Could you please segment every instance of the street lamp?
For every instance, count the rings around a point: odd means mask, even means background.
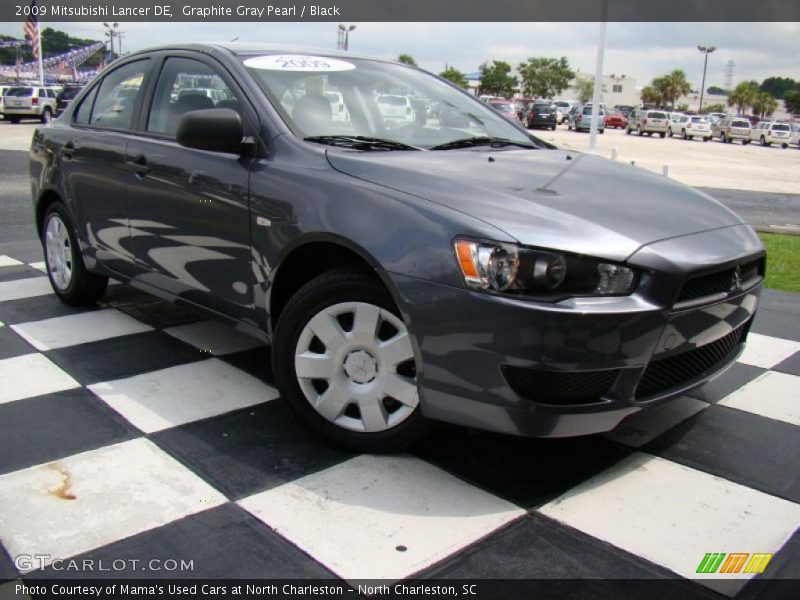
[[[700,100],[698,112],[702,112],[704,90],[705,90],[706,71],[707,71],[708,54],[714,52],[716,48],[713,46],[706,46],[698,45],[697,47],[704,55],[704,65],[700,96]]]
[[[337,48],[342,49],[346,51],[349,49],[349,33],[356,29],[356,25],[351,25],[347,27],[343,24],[339,24],[338,29],[338,39]]]
[[[114,37],[118,35],[116,30],[119,26],[119,23],[115,22],[112,25],[106,22],[101,23],[106,29],[105,35],[109,38],[110,46],[110,51],[111,58],[113,58],[114,52]],[[120,44],[121,46],[121,39]]]

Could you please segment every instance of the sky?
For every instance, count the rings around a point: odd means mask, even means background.
[[[698,44],[717,46],[717,50],[709,56],[707,85],[724,85],[727,61],[735,61],[733,83],[753,79],[760,81],[772,75],[800,79],[800,62],[797,58],[800,23],[608,23],[603,73],[635,77],[639,86],[646,85],[652,78],[681,67],[695,88],[699,90],[703,64],[702,54],[696,49]],[[573,67],[589,73],[594,73],[599,27],[598,23],[355,23],[357,29],[350,34],[350,51],[383,58],[396,58],[399,53],[410,53],[424,69],[439,72],[448,64],[466,73],[475,72],[481,63],[492,59],[508,61],[514,66],[529,56],[566,56]],[[264,42],[335,48],[337,23],[120,23],[120,30],[124,31],[123,51],[130,51],[171,41],[195,42],[214,41]],[[103,39],[103,26],[99,23],[43,23],[78,37]],[[21,37],[21,23],[0,23],[0,34]]]

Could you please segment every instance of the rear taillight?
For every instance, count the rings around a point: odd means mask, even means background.
[[[32,97],[31,100],[31,104],[34,106],[38,105],[38,98],[34,97]]]
[[[578,115],[577,120],[577,122],[582,122],[583,118],[583,116],[582,115]]]
[[[645,118],[642,119],[642,124],[645,125],[647,124],[647,119]]]

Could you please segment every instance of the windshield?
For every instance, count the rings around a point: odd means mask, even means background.
[[[514,105],[510,103],[493,102],[489,105],[501,112],[510,113],[514,113],[515,111]]]
[[[81,88],[66,88],[59,94],[59,98],[65,100],[69,99],[73,99],[81,90]]]
[[[468,138],[504,138],[516,143],[531,145],[533,138],[518,129],[496,111],[508,106],[513,113],[513,103],[507,102],[492,107],[455,89],[449,84],[416,68],[360,58],[341,59],[328,57],[297,55],[268,55],[262,56],[242,57],[243,63],[291,129],[300,137],[342,136],[379,138],[425,149]],[[331,91],[341,95],[345,110],[340,114],[334,114],[329,100]]]
[[[18,97],[22,97],[31,96],[33,93],[33,89],[29,87],[15,87],[17,88],[12,88],[6,92],[5,96]]]

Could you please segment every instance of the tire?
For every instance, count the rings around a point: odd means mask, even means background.
[[[632,131],[630,128],[631,127],[626,127],[626,133],[627,135],[631,135]]]
[[[782,143],[781,146],[783,149],[788,148],[788,144],[786,143]]]
[[[750,140],[748,139],[743,139],[742,142],[743,145],[748,145],[750,142]]]
[[[724,132],[722,133],[721,134],[720,139],[721,143],[727,143],[728,141]]]
[[[694,136],[693,135],[689,135],[688,138],[688,140],[693,140]]]
[[[708,142],[711,138],[706,136],[702,138],[704,143]]]
[[[108,283],[108,278],[88,271],[83,261],[74,226],[67,210],[61,202],[53,202],[48,208],[43,219],[42,240],[48,276],[54,291],[64,303],[74,306],[92,305],[105,293]]]
[[[606,129],[600,129],[602,130],[598,130],[599,135],[600,134],[604,134],[605,130]]]
[[[637,132],[638,136],[642,137],[644,134],[644,133],[641,128],[641,126],[637,126]]]
[[[52,113],[50,109],[49,108],[45,108],[42,113],[40,117],[40,120],[42,124],[48,124],[52,119]]]
[[[558,126],[554,125],[552,127],[551,125],[551,130],[554,131],[558,128],[556,127]]]
[[[764,136],[761,136],[760,141],[761,145],[763,146],[767,146],[769,145],[766,140]]]
[[[19,124],[20,122],[20,118],[18,117],[8,117],[8,121],[9,120],[11,124]]]
[[[682,129],[681,132],[681,136],[683,140],[689,139],[685,129]]]
[[[361,452],[396,452],[411,446],[427,432],[431,424],[419,410],[414,350],[402,319],[389,293],[378,280],[363,271],[350,267],[326,272],[307,283],[290,299],[280,316],[276,327],[273,346],[273,370],[277,387],[299,419],[313,431],[338,445]],[[325,417],[313,404],[335,390],[327,404],[329,414]],[[388,397],[382,383],[394,381],[396,392],[405,396],[401,399]],[[395,341],[393,353],[379,350],[377,345],[396,338],[405,342]],[[298,377],[297,370],[304,356],[307,375],[319,373],[319,377]],[[309,355],[325,356],[334,355],[334,360],[308,359]],[[356,333],[356,323],[359,318],[364,320],[363,333]],[[343,325],[339,320],[344,316],[351,317]],[[392,367],[388,360],[401,360]],[[363,418],[367,407],[370,418]],[[327,345],[321,338],[329,339]]]
[[[660,132],[659,135],[661,139],[664,139],[666,135],[666,133],[664,132]]]
[[[667,132],[668,137],[672,138],[673,136],[674,135],[672,130],[671,127],[668,130],[668,134]]]
[[[654,132],[647,132],[648,137],[652,137],[653,133]]]

